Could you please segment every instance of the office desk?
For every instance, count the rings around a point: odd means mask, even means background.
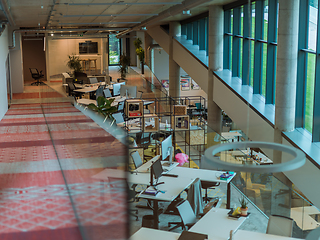
[[[239,230],[235,233],[234,238],[234,240],[246,240],[250,239],[265,240],[301,240],[303,239],[297,238],[287,237],[274,235],[270,234],[255,232],[244,230]]]
[[[229,209],[213,208],[210,211],[202,217],[195,225],[190,228],[190,231],[195,232],[206,234],[208,235],[209,239],[228,239],[230,234],[231,229],[235,232],[246,219],[246,217],[240,217],[239,219],[235,219],[229,218],[227,214],[230,210]],[[258,238],[245,238],[248,239],[257,239],[261,240]]]
[[[176,240],[179,238],[180,234],[180,233],[171,232],[160,230],[152,229],[143,227],[141,228],[128,239],[131,240],[148,240],[152,239],[153,240]]]
[[[157,155],[150,160],[139,167],[135,170],[132,171],[134,172],[145,173],[149,172],[151,166],[156,160],[160,158],[160,155]],[[169,162],[167,161],[161,161],[162,166],[164,170],[164,171],[168,172],[170,171],[179,165],[179,163],[177,162],[173,162],[171,166],[167,166],[165,165]]]
[[[193,178],[200,178],[200,180],[210,182],[214,182],[227,183],[227,201],[226,208],[228,209],[230,208],[231,198],[231,188],[230,183],[236,174],[235,172],[234,175],[230,177],[226,180],[221,180],[219,176],[226,172],[220,171],[209,170],[203,169],[188,168],[182,167],[178,167],[171,170],[170,173],[179,175],[180,176],[189,176]]]
[[[154,225],[156,229],[158,229],[159,223],[158,201],[172,202],[180,193],[191,185],[194,179],[189,177],[182,177],[180,176],[176,178],[173,177],[161,176],[157,182],[164,182],[164,184],[157,185],[157,189],[165,193],[160,192],[157,196],[148,195],[141,193],[137,196],[140,198],[149,200],[153,201],[153,207]],[[150,173],[132,173],[128,175],[128,182],[135,184],[150,185]]]
[[[222,140],[226,139],[227,141],[232,140],[233,143],[234,139],[238,138],[238,141],[240,141],[240,137],[243,135],[239,132],[222,132],[221,135],[223,138]]]

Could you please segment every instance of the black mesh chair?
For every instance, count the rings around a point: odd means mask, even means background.
[[[31,85],[37,85],[46,84],[41,81],[39,80],[41,79],[45,76],[43,75],[41,70],[40,73],[37,68],[29,68],[30,72],[32,77],[36,82],[31,83]]]
[[[69,92],[69,96],[73,96],[75,99],[80,98],[81,100],[82,96],[83,93],[73,91],[75,90],[75,88],[74,84],[69,82],[68,84]]]

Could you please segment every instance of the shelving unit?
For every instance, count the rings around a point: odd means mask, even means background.
[[[141,99],[127,99],[125,102],[125,113],[127,118],[132,118],[143,117],[144,112],[143,107],[143,103]]]
[[[155,132],[159,131],[159,117],[155,114],[144,114],[144,117],[142,119],[142,128],[144,132]]]

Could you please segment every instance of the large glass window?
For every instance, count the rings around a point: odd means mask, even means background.
[[[121,50],[120,39],[116,38],[116,36],[114,35],[109,35],[109,65],[115,65],[119,64],[119,60],[121,52]]]
[[[225,27],[225,38],[231,35],[232,42],[228,43],[229,48],[224,48],[224,58],[229,59],[229,64],[224,64],[224,68],[232,69],[232,75],[241,77],[243,85],[249,85],[253,87],[254,93],[261,94],[266,97],[267,89],[267,75],[268,71],[274,73],[270,75],[270,81],[275,81],[275,65],[269,64],[271,58],[276,63],[276,56],[275,52],[276,42],[277,21],[275,19],[269,27],[269,13],[271,8],[273,16],[277,16],[277,0],[265,0],[263,1],[254,2],[249,6],[246,4],[235,8],[226,10],[225,13],[225,23],[230,22],[231,28],[227,24]],[[275,35],[274,33],[270,40],[268,34],[270,27],[275,30]],[[270,59],[267,57],[269,48],[273,48],[273,54],[270,54]],[[238,49],[239,48],[240,57],[234,52]],[[239,10],[242,18],[239,21]],[[241,67],[238,69],[238,64]],[[274,90],[271,86],[271,90],[274,91]]]

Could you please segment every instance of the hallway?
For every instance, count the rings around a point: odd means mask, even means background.
[[[126,149],[123,144],[102,129],[89,118],[72,106],[68,99],[47,86],[25,86],[25,93],[13,94],[13,103],[0,124],[0,179],[0,200],[1,204],[0,219],[0,239],[97,239],[125,239],[127,226],[126,211],[126,189],[123,179],[114,179],[109,181],[109,187],[103,188],[99,181],[94,180],[90,177],[107,168],[123,168],[126,157]],[[121,231],[110,231],[115,228]],[[101,194],[107,196],[102,199]]]

